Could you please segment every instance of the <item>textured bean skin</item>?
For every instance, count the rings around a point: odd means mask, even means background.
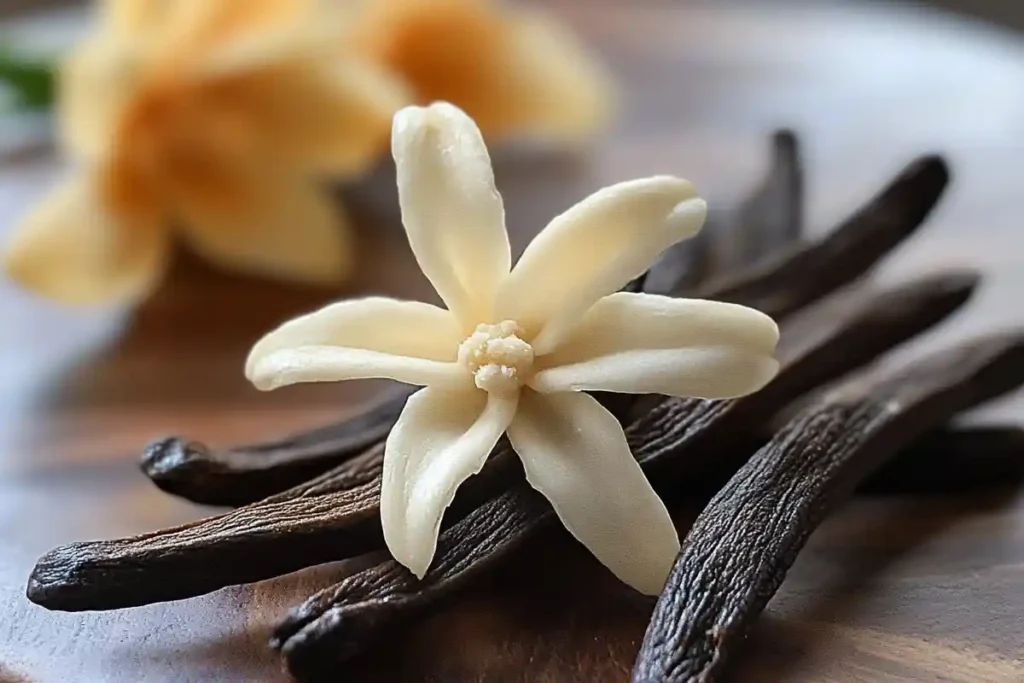
[[[917,437],[959,412],[1024,384],[1024,333],[987,338],[930,356],[898,371],[890,369],[852,378],[803,410],[733,476],[702,512],[687,535],[648,628],[633,674],[634,683],[712,683],[719,680],[728,660],[776,591],[812,532],[832,509],[846,498],[867,475]]]

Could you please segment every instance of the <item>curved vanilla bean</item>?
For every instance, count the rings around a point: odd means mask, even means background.
[[[384,547],[379,517],[379,497],[383,442],[320,477],[270,498],[212,517],[171,528],[122,539],[80,542],[54,548],[39,559],[28,581],[27,598],[50,609],[65,611],[115,609],[193,597],[231,585],[258,581],[314,565],[355,557]],[[463,488],[450,509],[454,517],[461,516],[480,503],[486,494],[502,488],[519,466],[504,438],[497,446],[488,467]]]
[[[51,550],[38,561],[27,584],[27,598],[51,609],[70,611],[122,608],[199,595],[229,585],[263,579],[340,558],[335,544],[342,541],[352,557],[378,547],[381,542],[376,509],[379,487],[379,446],[349,462],[366,467],[348,467],[342,478],[332,472],[285,493],[222,515],[125,539],[74,543]]]
[[[928,357],[894,371],[889,367],[849,380],[805,409],[747,462],[705,508],[684,540],[682,550],[656,606],[633,672],[633,683],[676,683],[718,680],[725,665],[781,583],[812,531],[869,473],[927,429],[937,427],[958,412],[1009,391],[1024,383],[1024,333],[987,337]]]
[[[723,273],[737,270],[737,266],[748,266],[771,254],[779,252],[796,244],[803,236],[804,184],[803,167],[798,139],[791,130],[779,130],[772,135],[772,170],[753,194],[737,208],[735,222],[736,227],[730,236],[735,245],[736,258],[734,267],[717,270]]]
[[[666,250],[655,264],[651,267],[645,291],[649,293],[676,296],[692,293],[711,278],[721,273],[715,273],[714,250],[714,236],[719,230],[722,223],[720,213],[710,209],[704,225],[701,231],[689,239],[671,246]]]
[[[712,267],[710,271],[717,281],[736,273],[743,268],[797,249],[802,232],[803,192],[803,178],[798,145],[795,135],[791,131],[781,130],[774,134],[772,140],[772,165],[770,171],[751,195],[732,210],[719,215],[717,229],[711,237]]]
[[[945,427],[922,438],[866,480],[859,490],[871,494],[895,494],[938,495],[1020,487],[1024,482],[1024,429],[1008,426]]]
[[[142,471],[162,490],[201,504],[235,506],[253,502],[301,484],[360,454],[386,437],[413,390],[404,386],[394,390],[383,400],[365,412],[341,422],[268,442],[216,451],[200,443],[176,437],[168,437],[152,443],[145,449],[141,462]]]
[[[705,226],[697,236],[669,248],[651,269],[645,291],[658,294],[679,295],[695,291],[712,277],[722,277],[791,248],[802,237],[803,189],[803,175],[798,142],[795,134],[788,130],[779,130],[772,135],[772,154],[768,171],[758,185],[735,212],[724,212],[712,209]]]
[[[923,223],[942,195],[949,180],[948,166],[940,156],[925,156],[908,165],[893,182],[837,228],[819,241],[796,247],[791,251],[769,259],[743,274],[712,281],[701,288],[701,297],[716,298],[772,311],[776,317],[781,317],[859,277],[888,252],[909,236]],[[814,291],[792,285],[799,282],[815,283]]]
[[[380,452],[377,448],[308,484],[225,514],[179,527],[125,539],[71,544],[54,549],[40,559],[29,581],[28,598],[53,610],[109,609],[189,597],[234,584],[258,580],[319,563],[351,557],[381,546],[378,502]],[[959,273],[925,279],[884,293],[861,291],[859,306],[822,303],[785,325],[779,357],[785,368],[766,390],[737,402],[663,400],[628,429],[634,452],[655,464],[697,442],[709,453],[721,451],[729,440],[751,431],[798,395],[865,362],[944,317],[966,300],[975,285],[974,276]],[[482,472],[465,483],[444,519],[449,525],[465,514],[471,517],[489,514],[474,506],[506,489],[517,477],[518,462],[503,441]],[[514,500],[505,504],[515,520],[520,513]],[[545,503],[531,519],[541,519],[549,509]],[[798,339],[785,330],[800,330]]]
[[[745,453],[746,440],[781,408],[799,395],[874,359],[878,354],[938,322],[967,300],[977,280],[970,274],[957,273],[925,278],[882,293],[860,290],[824,301],[784,326],[779,356],[783,366],[777,379],[760,392],[734,401],[707,401],[695,399],[661,399],[626,429],[631,449],[655,487],[664,492],[690,477],[697,479],[724,464],[734,469]],[[515,487],[476,508],[441,534],[434,562],[424,578],[418,581],[391,559],[350,576],[338,584],[315,595],[293,611],[277,629],[273,642],[286,656],[293,673],[300,676],[331,667],[367,646],[389,628],[416,618],[425,609],[460,592],[511,556],[516,547],[555,520],[549,504],[521,480]],[[800,330],[795,337],[788,330]]]
[[[884,191],[823,241],[800,246],[746,269],[734,277],[704,286],[703,297],[749,305],[780,319],[858,277],[915,230],[939,198],[949,177],[944,160],[928,156],[911,165]],[[220,452],[178,438],[166,439],[149,446],[143,458],[143,470],[163,490],[199,503],[240,506],[288,488],[340,464],[359,451],[349,444],[370,442],[385,435],[407,399],[407,393],[377,408],[377,413],[318,430],[322,434],[336,430],[344,437],[332,443],[317,444],[316,435],[293,437],[282,452],[274,443]],[[776,192],[799,196],[799,171],[795,140],[784,132],[776,136],[775,164],[761,191],[746,203],[749,211],[768,204]],[[686,271],[685,252],[668,253],[646,278],[635,279],[627,288],[661,291],[670,280],[675,288]],[[781,218],[777,222],[778,241],[764,242],[776,247],[800,228],[785,227]],[[366,423],[374,426],[370,433],[359,434]],[[799,216],[800,208],[791,207],[793,215]],[[772,180],[783,175],[789,180]]]

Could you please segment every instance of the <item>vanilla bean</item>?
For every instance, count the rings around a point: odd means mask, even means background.
[[[948,176],[943,160],[927,156],[910,165],[890,186],[823,241],[799,246],[780,255],[776,248],[785,237],[765,242],[769,260],[704,288],[703,297],[745,304],[780,319],[861,275],[903,239],[914,232],[941,194]],[[150,446],[143,457],[143,470],[162,490],[203,504],[240,505],[254,502],[338,466],[360,451],[353,444],[369,444],[385,435],[404,404],[407,392],[376,408],[372,414],[317,431],[342,437],[331,442],[319,444],[315,435],[294,437],[281,449],[278,442],[220,451],[178,438],[164,439]],[[644,280],[639,277],[627,287],[656,292],[686,271],[678,253],[667,255]],[[772,176],[796,174],[796,149],[788,149],[787,135],[778,135],[774,169],[764,187],[777,187],[793,196],[793,182],[772,181]],[[751,206],[763,205],[775,190],[763,190],[747,203]],[[778,227],[778,234],[790,237],[797,229]],[[368,423],[372,428],[368,434],[360,433]]]
[[[160,489],[202,504],[234,506],[246,504],[297,486],[354,457],[386,438],[413,388],[402,386],[365,412],[341,422],[269,442],[214,452],[203,444],[172,436],[155,442],[145,449],[141,464],[142,470]]]
[[[703,511],[684,540],[682,549],[655,609],[634,669],[633,683],[711,682],[718,680],[730,658],[777,589],[812,531],[868,474],[926,430],[940,425],[958,412],[1009,391],[1024,383],[1024,333],[989,337],[935,354],[895,371],[891,367],[851,379],[806,408],[736,473]]]
[[[754,264],[766,256],[783,250],[799,242],[803,235],[804,187],[803,165],[798,140],[791,130],[778,130],[772,137],[772,172],[766,175],[759,188],[736,211],[735,228],[729,236],[735,245],[736,259],[732,268],[720,268],[719,272],[736,271],[738,267]]]
[[[726,463],[734,469],[746,451],[742,448],[760,425],[766,424],[779,408],[807,391],[875,358],[878,354],[943,319],[967,300],[977,280],[968,273],[928,277],[882,293],[860,290],[822,302],[784,327],[779,354],[783,367],[776,379],[760,392],[734,401],[707,401],[695,399],[661,399],[626,429],[631,449],[657,490],[671,490],[677,481],[700,477]],[[441,534],[433,564],[423,580],[417,580],[391,558],[350,576],[338,584],[315,595],[293,611],[277,629],[272,643],[285,654],[292,672],[301,677],[327,670],[362,650],[390,628],[417,618],[424,610],[458,594],[512,556],[514,549],[556,520],[549,504],[521,480],[515,487],[478,507]],[[794,339],[787,330],[800,330]]]
[[[339,558],[338,549],[332,545],[341,533],[352,557],[380,546],[376,507],[379,492],[380,446],[350,461],[343,477],[335,477],[333,472],[281,494],[223,515],[125,539],[75,543],[54,549],[38,560],[29,580],[27,595],[32,601],[53,609],[72,611],[129,607],[202,594],[229,585],[259,580]]]
[[[796,249],[803,231],[802,219],[803,205],[803,177],[798,145],[795,135],[791,131],[782,130],[775,133],[772,139],[772,168],[755,191],[737,207],[718,218],[718,230],[712,235],[711,246],[713,267],[710,272],[720,277],[756,263],[767,257]]]
[[[77,543],[57,548],[40,558],[28,584],[28,597],[39,604],[59,610],[109,609],[189,597],[230,585],[264,579],[314,564],[351,557],[382,546],[378,507],[381,453],[378,447],[308,484],[219,516],[127,539]],[[973,276],[961,273],[924,279],[887,292],[859,291],[859,305],[823,302],[785,325],[779,357],[785,368],[766,390],[738,402],[662,400],[656,408],[634,422],[628,431],[634,451],[656,464],[659,454],[677,454],[682,444],[700,442],[708,452],[716,452],[724,442],[761,425],[779,408],[806,391],[864,363],[886,349],[933,324],[966,301],[976,282]],[[474,506],[506,489],[517,477],[518,462],[503,441],[482,472],[464,484],[444,520],[449,525],[464,515],[489,515]],[[800,330],[797,339],[787,329]],[[550,509],[542,505],[540,516]]]
[[[994,426],[972,427],[945,426],[921,437],[886,463],[859,486],[857,492],[867,496],[919,496],[962,495],[1024,487],[1024,430],[1014,426]],[[736,470],[727,466],[702,471],[701,476],[687,478],[674,493],[674,497],[703,506],[727,483]],[[768,442],[770,438],[751,439],[749,448],[752,453]]]
[[[768,171],[750,196],[743,200],[737,211],[725,212],[712,209],[704,228],[696,237],[670,247],[650,272],[645,290],[651,293],[678,295],[694,291],[711,278],[733,273],[792,247],[802,237],[803,191],[803,173],[798,141],[794,133],[788,130],[779,130],[772,135],[772,154]]]
[[[355,557],[384,547],[379,518],[379,494],[383,447],[381,443],[320,477],[285,492],[217,516],[128,538],[74,543],[55,548],[39,559],[28,581],[27,598],[53,610],[74,611],[124,608],[197,596],[227,586],[258,581],[319,564]],[[451,508],[456,516],[467,513],[512,477],[519,465],[503,438],[484,471],[456,499]]]
[[[770,309],[777,318],[797,309],[815,298],[835,290],[861,276],[889,251],[913,233],[924,221],[938,202],[949,180],[949,169],[942,157],[925,156],[908,165],[892,183],[821,241],[796,246],[789,252],[770,258],[740,275],[713,281],[701,288],[701,296],[714,291],[713,297],[765,310]],[[805,298],[811,293],[806,289],[786,285],[794,282],[814,282],[817,288],[810,299]]]

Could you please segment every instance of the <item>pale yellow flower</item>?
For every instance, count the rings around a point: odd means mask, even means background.
[[[450,101],[471,115],[487,138],[524,135],[564,143],[585,142],[606,127],[615,109],[614,89],[609,76],[570,31],[542,10],[491,0],[356,0],[346,47],[404,79],[417,102]]]
[[[704,220],[705,205],[688,182],[664,175],[605,187],[556,218],[534,239],[513,269],[501,195],[496,190],[488,152],[476,124],[453,104],[437,103],[425,108],[409,107],[395,115],[392,138],[403,221],[417,261],[448,308],[378,297],[345,301],[286,323],[257,342],[246,363],[246,376],[263,391],[301,382],[386,378],[427,387],[412,395],[386,441],[380,511],[385,540],[394,557],[420,577],[432,561],[442,515],[463,480],[478,472],[504,432],[524,464],[529,483],[548,498],[567,529],[619,578],[649,595],[660,591],[679,548],[677,533],[667,511],[631,455],[620,423],[585,390],[724,398],[757,391],[776,374],[777,326],[768,316],[738,305],[616,291],[647,269],[665,248],[698,232]]]
[[[329,0],[108,0],[102,7],[100,28],[73,52],[61,70],[60,115],[62,139],[79,163],[73,175],[25,219],[6,250],[5,264],[11,275],[25,286],[54,299],[80,303],[137,300],[151,291],[168,264],[173,232],[204,258],[227,269],[304,282],[330,284],[343,280],[353,263],[347,225],[326,191],[315,183],[317,173],[351,174],[371,166],[386,143],[392,113],[406,101],[404,87],[356,59],[339,59],[337,45],[346,23]]]

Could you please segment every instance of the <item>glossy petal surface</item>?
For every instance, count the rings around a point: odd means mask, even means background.
[[[379,296],[337,303],[287,322],[267,335],[254,346],[246,362],[246,376],[261,388],[268,389],[300,382],[376,377],[386,377],[417,384],[426,384],[429,380],[470,382],[470,375],[454,364],[460,337],[451,313],[425,303],[400,301]]]
[[[647,393],[715,399],[736,397],[757,391],[773,378],[779,366],[773,356],[778,337],[778,328],[771,318],[755,310],[738,305],[702,300],[681,299],[647,294],[616,293],[602,299],[588,312],[570,337],[542,362],[545,367],[531,380],[531,386],[542,392],[591,390],[627,393]]]
[[[442,516],[454,497],[457,488],[470,476],[479,472],[493,448],[510,423],[516,410],[516,401],[491,397],[477,389],[450,391],[432,387],[419,391],[410,398],[386,442],[381,495],[381,517],[385,540],[394,557],[420,578],[424,575],[434,555]]]
[[[502,200],[496,189],[489,156],[477,125],[461,110],[447,103],[436,103],[428,107],[408,107],[395,115],[392,139],[402,217],[412,249],[420,266],[450,310],[454,312],[467,332],[481,322],[489,322],[492,316],[491,305],[499,284],[509,272],[511,258]]]
[[[554,219],[529,245],[500,290],[496,306],[497,318],[515,320],[531,335],[535,353],[549,353],[597,300],[616,291],[649,268],[664,249],[698,232],[704,221],[706,207],[689,181],[667,176],[658,176],[616,184],[600,190]]]
[[[655,493],[630,451],[619,422],[591,396],[581,393],[539,394],[528,390],[521,393],[518,413],[508,430],[509,439],[523,462],[529,483],[548,498],[565,527],[620,579],[645,594],[656,595],[662,588],[680,547],[677,533],[665,505]]]

